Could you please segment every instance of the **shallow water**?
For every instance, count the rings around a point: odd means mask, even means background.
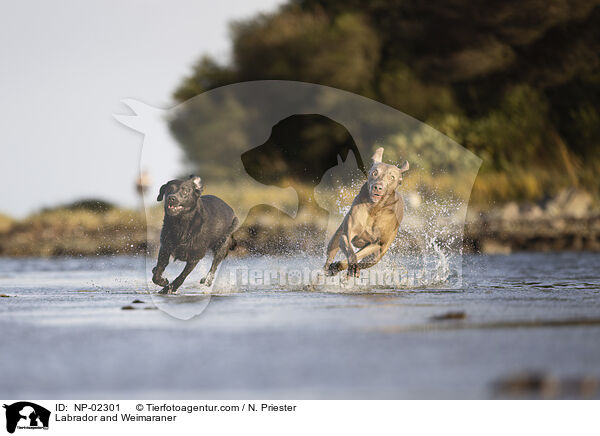
[[[335,292],[318,288],[300,288],[294,291],[265,286],[238,292],[215,283],[214,295],[151,297],[147,292],[144,258],[108,257],[72,259],[0,259],[0,293],[11,296],[0,300],[0,392],[4,398],[80,398],[191,397],[352,398],[495,398],[494,381],[518,371],[543,370],[555,377],[600,377],[600,253],[558,253],[554,254],[516,254],[508,256],[464,256],[461,288],[418,289]],[[199,315],[185,322],[161,310],[146,310],[162,304],[184,312],[203,305]],[[465,319],[435,321],[431,318],[449,312],[465,312]],[[227,259],[228,265],[252,264],[253,260]],[[194,288],[195,278],[191,278],[187,289]],[[120,309],[129,304],[137,310]],[[137,298],[145,303],[131,304]]]

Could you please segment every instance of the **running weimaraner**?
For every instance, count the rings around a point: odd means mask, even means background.
[[[380,146],[372,156],[373,164],[369,171],[368,179],[354,200],[350,210],[328,244],[327,251],[327,258],[324,269],[329,275],[334,275],[343,270],[348,268],[348,274],[357,277],[361,269],[368,268],[378,263],[390,247],[396,236],[403,217],[404,205],[402,198],[396,191],[402,180],[402,174],[410,168],[407,161],[401,167],[381,162],[384,149]],[[332,263],[340,247],[347,260]],[[359,249],[356,253],[354,247]]]

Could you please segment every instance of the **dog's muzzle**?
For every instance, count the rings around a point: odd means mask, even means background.
[[[382,197],[384,193],[384,189],[382,185],[380,184],[375,184],[370,187],[369,197],[370,196],[371,201],[376,202],[378,202]]]
[[[167,211],[169,213],[176,213],[182,210],[183,208],[184,207],[179,204],[179,202],[176,197],[172,196],[168,196],[166,201]]]

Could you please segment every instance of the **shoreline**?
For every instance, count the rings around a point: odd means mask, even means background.
[[[521,219],[511,220],[491,219],[483,218],[475,222],[467,223],[465,227],[463,245],[465,252],[489,254],[509,254],[513,252],[552,252],[565,251],[588,252],[600,252],[600,214],[583,218],[548,218],[533,220]]]
[[[508,254],[518,252],[557,252],[564,251],[587,252],[600,252],[600,213],[581,218],[547,218],[531,220],[521,218],[508,220],[484,216],[465,224],[463,238],[463,249],[465,253],[486,254]],[[151,252],[155,249],[147,244],[147,233],[145,228],[126,229],[121,231],[99,229],[92,233],[81,230],[66,232],[62,229],[52,231],[47,229],[37,233],[26,227],[20,227],[17,232],[0,234],[0,257],[18,258],[29,257],[87,257],[107,255],[144,255],[149,248]],[[252,246],[256,239],[264,239],[266,231],[255,226],[256,233],[236,237],[239,246],[230,254],[237,257],[243,257],[249,254],[248,247]],[[279,229],[276,235],[281,242],[282,234],[294,235],[299,229],[291,227],[286,229]],[[282,250],[272,250],[261,254],[279,254]],[[267,242],[270,247],[276,245]]]
[[[514,252],[544,252],[561,251],[600,252],[600,210],[595,207],[592,196],[585,191],[570,189],[537,203],[507,203],[501,206],[480,210],[475,207],[469,208],[463,234],[463,249],[465,253],[506,254]],[[116,255],[136,255],[155,252],[158,248],[148,242],[148,233],[153,234],[152,241],[157,240],[162,223],[162,212],[158,209],[151,211],[148,224],[143,213],[113,207],[105,210],[96,210],[60,208],[42,212],[19,221],[5,217],[0,228],[0,257],[54,257]],[[277,254],[303,250],[302,244],[311,246],[309,239],[298,242],[298,235],[316,234],[319,228],[327,225],[309,217],[299,221],[270,221],[264,217],[245,225],[247,231],[237,230],[235,236],[239,246],[230,254],[239,258],[253,253],[259,255]]]

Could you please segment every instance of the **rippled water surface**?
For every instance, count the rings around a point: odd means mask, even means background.
[[[158,297],[147,294],[144,258],[106,257],[75,259],[0,259],[0,293],[9,296],[0,298],[0,391],[5,398],[90,398],[175,397],[370,398],[494,398],[494,382],[517,371],[542,370],[556,377],[600,377],[600,254],[559,253],[555,254],[516,254],[508,256],[464,256],[462,287],[456,288],[339,291],[310,288],[289,289],[264,286],[243,291],[221,288],[217,280],[213,295]],[[186,321],[173,316],[201,306],[200,314]],[[465,312],[458,319],[434,320],[447,312]],[[254,260],[234,259],[225,262],[253,264]],[[197,283],[192,276],[188,289]],[[121,310],[128,305],[135,310]]]

